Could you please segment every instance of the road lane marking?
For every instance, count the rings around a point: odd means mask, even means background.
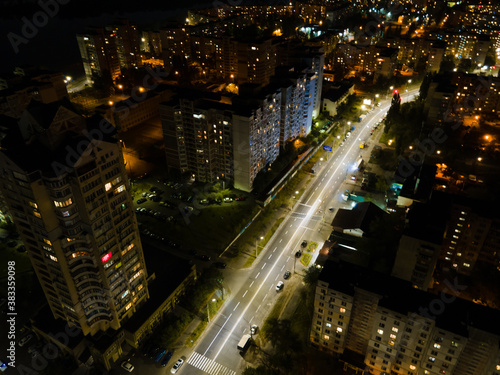
[[[192,366],[207,373],[211,375],[236,375],[236,372],[219,363],[216,362],[194,351],[186,362]]]
[[[214,338],[210,344],[207,348],[204,354],[202,355],[206,355],[206,354],[215,340],[216,340],[218,336],[225,326],[231,317],[232,316],[232,312],[221,327],[217,334],[216,334]],[[234,328],[233,329],[234,331]],[[215,358],[214,359],[215,361]]]
[[[248,292],[248,290],[246,290],[245,293],[244,293],[242,298],[244,298]]]
[[[283,242],[282,241],[282,239],[280,239],[279,243]]]
[[[254,283],[255,280],[253,280],[249,287],[251,288]]]
[[[264,263],[261,269],[261,270],[265,268],[263,267],[265,267],[267,263]]]
[[[272,255],[271,253],[270,256],[269,255],[268,260],[271,259]]]
[[[233,313],[235,311],[238,306],[239,306],[240,302],[238,302],[238,303],[233,310]]]
[[[256,310],[256,312],[258,312],[261,306],[260,304]]]
[[[260,274],[260,271],[256,276],[257,279]]]
[[[286,264],[284,264],[281,269],[282,272]]]
[[[288,229],[285,234],[285,235],[288,234]]]

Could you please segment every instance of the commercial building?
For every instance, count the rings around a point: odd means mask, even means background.
[[[24,112],[15,128],[3,139],[0,153],[1,177],[0,187],[11,215],[21,237],[54,317],[81,329],[84,335],[93,335],[109,329],[119,329],[148,298],[147,276],[137,222],[134,212],[120,144],[112,137],[113,127],[99,116],[85,119],[75,112],[68,100],[49,104],[31,104]]]
[[[324,112],[328,112],[329,116],[336,116],[339,105],[345,102],[350,95],[354,94],[354,84],[350,82],[340,82],[342,83],[336,84],[331,88],[323,95],[322,100],[323,104],[322,109]]]
[[[349,263],[327,261],[319,277],[316,288],[313,317],[310,339],[313,347],[338,356],[343,360],[358,358],[358,369],[377,375],[390,373],[405,375],[428,374],[478,374],[491,375],[500,373],[500,312],[445,294],[435,295],[413,288],[409,282],[370,271]]]

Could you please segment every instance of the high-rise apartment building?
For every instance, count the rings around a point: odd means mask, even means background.
[[[107,32],[115,35],[115,43],[120,65],[120,67],[130,69],[142,66],[142,61],[140,47],[139,35],[136,26],[132,24],[126,19],[122,19],[117,21],[112,25],[108,26],[105,28]]]
[[[232,135],[233,125],[231,105],[220,101],[200,97],[196,98],[189,98],[181,96],[175,97],[171,100],[160,105],[160,116],[162,121],[167,165],[184,173],[191,172],[197,180],[203,182],[232,181],[234,177],[233,168],[233,154]]]
[[[475,374],[489,375],[500,374],[500,339],[499,312],[447,294],[434,295],[411,287],[409,282],[375,273],[349,263],[327,261],[321,272],[316,288],[311,336],[311,344],[320,350],[342,356],[359,357],[363,364],[361,369],[377,375],[388,374],[402,375]]]
[[[87,80],[92,81],[94,76],[102,77],[107,73],[113,81],[119,77],[120,73],[120,60],[116,43],[116,33],[100,28],[90,30],[88,33],[77,35],[78,44]]]
[[[189,29],[184,26],[172,26],[160,29],[160,38],[162,51],[162,55],[164,62],[165,69],[170,70],[173,66],[178,67],[182,65],[189,64],[191,61],[191,53]]]
[[[281,99],[281,91],[265,90],[256,85],[247,84],[240,87],[241,95],[231,99],[209,93],[193,92],[179,92],[178,97],[160,105],[160,114],[163,128],[167,165],[183,172],[191,172],[198,181],[215,182],[223,180],[233,184],[236,188],[246,191],[251,191],[255,177],[263,168],[275,161],[279,153],[280,141]]]
[[[74,111],[68,101],[44,105],[39,104],[28,107],[19,121],[19,128],[12,128],[3,140],[0,154],[1,178],[0,187],[54,316],[82,329],[83,333],[93,335],[109,328],[118,329],[148,297],[147,275],[137,222],[134,212],[120,144],[112,137],[113,127],[103,119],[95,117],[86,120]]]

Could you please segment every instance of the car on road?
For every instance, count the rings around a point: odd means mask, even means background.
[[[169,351],[169,352],[166,353],[161,363],[161,366],[164,367],[166,366],[173,355],[173,353]]]
[[[295,257],[297,258],[300,258],[302,254],[302,252],[303,251],[299,250],[295,253]]]
[[[184,360],[182,359],[178,359],[177,361],[172,368],[171,371],[172,374],[175,374],[183,364],[184,362]]]
[[[198,202],[202,205],[208,205],[209,203],[208,199],[204,198],[206,199],[202,199]]]
[[[28,343],[33,337],[33,335],[32,334],[28,334],[28,335],[22,338],[18,343],[19,347],[22,347]]]
[[[287,270],[284,274],[283,278],[286,280],[287,279],[291,276],[291,272]]]
[[[222,262],[216,262],[215,264],[216,268],[223,269],[227,268],[226,267],[226,263]]]
[[[279,281],[277,285],[276,286],[276,291],[278,292],[282,290],[284,286],[284,285],[283,281]]]
[[[145,198],[141,198],[137,200],[137,204],[141,204],[147,201],[147,199]]]
[[[121,367],[128,372],[132,372],[134,370],[134,366],[129,362],[128,361],[124,361],[121,363]]]
[[[302,244],[301,242],[301,247],[304,248],[307,246],[307,241],[305,240],[303,240]]]
[[[227,197],[222,200],[226,203],[230,203],[233,202],[233,198],[229,197]]]
[[[258,326],[256,325],[252,325],[251,328],[251,334],[254,335],[256,334],[258,330]]]

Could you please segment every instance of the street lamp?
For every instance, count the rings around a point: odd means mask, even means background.
[[[256,260],[258,255],[257,251],[259,246],[258,245],[258,239],[256,239],[256,247],[255,254]],[[261,241],[265,238],[261,236],[260,239]]]
[[[209,306],[210,308],[209,304],[210,300],[207,304],[207,312],[208,322],[210,322],[210,314],[209,309],[210,311]],[[214,298],[210,301],[212,302],[216,302],[216,299]]]

